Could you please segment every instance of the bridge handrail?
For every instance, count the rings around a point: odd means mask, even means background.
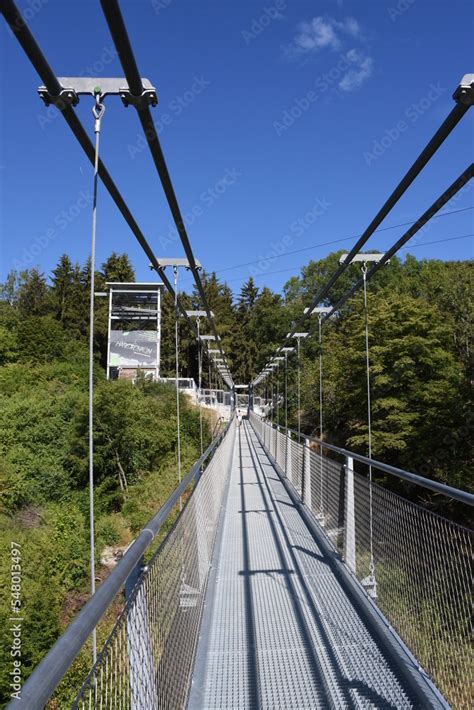
[[[326,449],[339,454],[345,458],[349,457],[366,465],[417,485],[448,497],[470,506],[474,506],[474,495],[468,492],[405,470],[382,462],[320,440],[320,439],[299,433],[299,438],[311,441]],[[295,435],[298,440],[298,432],[288,427],[288,429],[281,425],[276,425],[264,418],[260,417],[265,423],[275,429]]]
[[[124,584],[163,525],[184,492],[202,473],[201,468],[213,453],[226,434],[233,420],[232,416],[226,427],[211,443],[202,455],[193,465],[188,473],[159,510],[143,529],[114,569],[80,611],[54,645],[34,670],[22,687],[20,700],[16,699],[9,704],[8,708],[31,710],[43,708],[62,679],[78,655],[88,638]]]
[[[428,683],[435,685],[450,707],[463,707],[469,703],[468,688],[471,680],[470,623],[472,613],[470,589],[473,533],[471,528],[393,490],[388,486],[374,481],[355,465],[355,460],[411,482],[436,491],[471,505],[472,495],[338,447],[311,437],[319,446],[312,445],[309,437],[298,437],[297,432],[271,424],[250,411],[250,421],[264,451],[268,454],[290,495],[319,542],[319,538],[342,564],[347,579],[358,580],[354,588],[380,612],[382,623],[411,654],[414,667],[420,668]],[[323,447],[336,454],[327,455]]]

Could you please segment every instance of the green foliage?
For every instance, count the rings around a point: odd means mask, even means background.
[[[37,269],[11,274],[0,288],[0,480],[1,522],[0,543],[5,551],[13,539],[22,545],[25,631],[23,647],[26,670],[35,666],[88,595],[88,401],[87,397],[90,261],[82,267],[63,255],[52,273],[50,285]],[[403,263],[396,258],[369,283],[370,357],[374,456],[465,489],[470,486],[470,425],[472,308],[470,264],[419,260],[409,256]],[[139,379],[136,386],[125,380],[106,382],[103,368],[107,339],[107,303],[97,298],[95,328],[94,465],[97,563],[105,546],[125,547],[167,498],[177,483],[176,393],[174,387]],[[248,280],[235,303],[230,288],[213,274],[202,274],[204,288],[236,381],[247,382],[264,365],[317,292],[337,268],[340,252],[310,263],[286,285],[283,297]],[[323,330],[324,396],[324,437],[335,443],[367,453],[366,373],[363,306],[360,293],[350,300]],[[315,336],[301,342],[302,430],[309,434],[319,434],[319,347]],[[183,472],[199,455],[199,414],[181,395],[181,431]],[[165,294],[162,315],[162,373],[174,377],[174,303]],[[133,281],[136,277],[127,255],[113,253],[95,274],[97,291],[105,287],[105,281]],[[197,378],[197,343],[180,318],[180,375]],[[56,696],[60,707],[68,706],[91,661],[85,649]],[[327,296],[327,304],[335,304],[360,277],[360,267],[352,266]],[[289,425],[295,427],[298,417],[296,391],[296,355],[289,356]],[[0,703],[8,697],[8,638],[0,644]],[[198,292],[180,295],[186,308],[203,308]],[[103,639],[120,609],[120,599],[98,634]],[[8,556],[1,555],[1,584],[8,587]],[[1,602],[0,621],[6,630],[9,608]],[[308,320],[304,327],[316,336],[317,319]],[[272,378],[284,392],[282,367]],[[208,362],[203,363],[203,385],[209,385]],[[201,333],[211,333],[206,320],[201,320]],[[205,421],[205,437],[208,442],[211,428]]]
[[[9,276],[0,293],[0,545],[8,551],[11,541],[19,542],[22,552],[22,613],[23,619],[22,658],[25,678],[50,647],[89,595],[88,430],[88,353],[86,337],[88,332],[90,264],[82,268],[63,256],[53,273],[50,287],[37,270]],[[173,387],[140,381],[137,387],[126,381],[107,382],[98,361],[95,367],[94,463],[96,524],[95,551],[98,574],[105,575],[99,561],[105,545],[123,549],[172,492],[177,483],[176,452],[176,394]],[[181,396],[183,470],[198,457],[199,415]],[[7,701],[9,694],[10,646],[8,597],[4,595],[0,604],[2,635],[0,646],[0,705]],[[68,706],[90,666],[90,651],[84,650],[56,695],[61,707]],[[106,280],[134,280],[134,274],[126,255],[113,254],[103,265],[103,273],[96,273],[96,288],[102,288]],[[96,312],[96,353],[104,355],[107,327],[107,304],[98,300]],[[1,555],[1,587],[9,589],[9,555]],[[120,599],[114,613],[98,631],[102,642],[120,608]],[[205,422],[204,431],[207,443],[211,432]]]
[[[14,362],[18,359],[18,343],[16,334],[4,326],[0,325],[0,367],[9,363]]]
[[[47,314],[51,305],[50,295],[44,275],[37,270],[37,267],[20,273],[17,297],[17,306],[21,315],[26,317],[35,316],[42,316]]]
[[[129,283],[135,281],[135,273],[127,254],[122,254],[120,255],[115,252],[114,251],[102,265],[102,276],[105,282],[114,282]]]
[[[397,259],[369,283],[369,329],[373,446],[373,455],[387,462],[463,488],[469,488],[469,408],[470,404],[469,365],[469,339],[472,319],[470,268],[468,264],[417,260],[409,256],[403,265]],[[324,436],[334,443],[368,453],[366,368],[363,300],[360,292],[348,302],[337,318],[323,327],[324,417]],[[319,350],[316,337],[304,342],[302,362],[302,413],[304,430],[318,434],[319,410]],[[299,281],[292,280],[291,292],[310,292],[315,285],[313,274],[326,273],[327,259],[309,266]],[[289,415],[293,426],[297,415],[294,404]]]

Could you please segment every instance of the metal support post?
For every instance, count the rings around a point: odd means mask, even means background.
[[[292,467],[291,462],[292,464],[291,447],[291,432],[286,428],[285,444],[286,442],[285,451],[286,452],[285,459],[285,473],[287,477],[293,483],[292,471]]]
[[[311,511],[312,505],[311,476],[310,453],[310,440],[305,437],[303,447],[303,502]]]
[[[354,493],[354,482],[353,459],[352,457],[347,456],[345,465],[346,479],[345,502],[345,529],[344,552],[344,558],[347,565],[352,572],[356,573],[356,558],[355,535],[355,516]]]

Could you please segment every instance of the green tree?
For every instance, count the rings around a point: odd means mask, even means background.
[[[51,305],[48,288],[44,274],[40,273],[36,267],[32,269],[21,272],[19,279],[18,298],[18,310],[22,316],[42,316],[47,314],[50,310]]]
[[[0,301],[4,301],[13,307],[16,303],[17,299],[18,282],[19,278],[17,272],[13,270],[8,273],[5,283],[0,284]]]
[[[60,257],[59,263],[52,273],[52,301],[55,317],[62,323],[67,323],[70,317],[71,307],[71,298],[73,290],[74,276],[74,270],[72,262],[66,254]]]
[[[129,283],[135,281],[135,272],[127,254],[125,253],[119,254],[114,251],[102,265],[102,277],[105,282],[110,282]]]
[[[242,287],[240,293],[238,297],[238,309],[240,313],[248,314],[252,311],[257,299],[259,291],[257,286],[255,285],[253,277],[250,277],[248,281],[244,283]]]

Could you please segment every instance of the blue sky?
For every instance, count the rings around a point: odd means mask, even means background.
[[[259,283],[277,290],[311,258],[320,258],[336,248],[348,248],[370,220],[453,106],[452,94],[463,74],[472,71],[473,8],[469,1],[406,0],[299,2],[268,0],[262,3],[203,0],[122,0],[122,7],[140,70],[158,88],[159,106],[152,110],[195,254],[207,270],[216,270],[236,292],[251,273]],[[45,109],[37,95],[38,77],[2,21],[1,32],[1,279],[11,269],[38,265],[48,276],[62,252],[83,263],[90,249],[92,169],[56,108]],[[172,221],[134,110],[111,96],[103,122],[102,156],[158,257],[182,256],[182,247],[173,236]],[[98,1],[18,0],[56,75],[121,76],[121,70]],[[472,160],[474,114],[470,111],[382,226],[390,226],[416,219]],[[473,233],[473,187],[446,209],[465,210],[438,220],[416,240],[410,251],[420,257],[471,259],[473,238],[455,239]],[[140,280],[150,280],[147,260],[103,187],[98,197],[98,263],[113,250],[129,252]],[[384,250],[403,232],[398,228],[375,234],[368,246]],[[83,97],[77,111],[92,136],[91,101]],[[448,239],[453,241],[421,246],[425,242]],[[333,246],[325,243],[352,237]]]

